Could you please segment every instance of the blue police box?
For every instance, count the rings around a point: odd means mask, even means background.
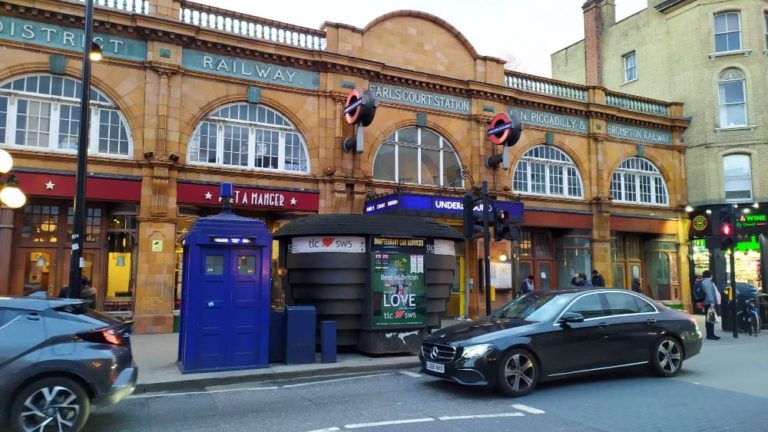
[[[231,184],[222,184],[221,191],[223,210],[220,214],[199,219],[193,224],[185,240],[183,251],[182,294],[179,339],[178,364],[182,373],[217,371],[269,367],[269,328],[271,288],[270,279],[270,268],[272,237],[262,221],[233,215],[230,211]]]

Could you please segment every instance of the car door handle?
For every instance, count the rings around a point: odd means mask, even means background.
[[[39,314],[35,313],[30,313],[27,317],[28,320],[37,321],[41,320]]]
[[[599,325],[597,326],[602,327],[607,327],[609,325],[608,322],[601,322],[597,324]]]
[[[645,321],[647,322],[646,323],[650,325],[656,324],[656,319],[649,319]]]

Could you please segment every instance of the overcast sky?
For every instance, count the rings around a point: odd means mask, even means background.
[[[311,28],[319,29],[324,21],[343,23],[362,28],[379,16],[393,11],[407,9],[423,11],[441,18],[455,27],[464,35],[480,54],[514,61],[517,65],[515,69],[524,72],[547,77],[551,77],[550,54],[583,39],[583,13],[581,7],[585,0],[387,0],[380,1],[319,0],[268,1],[225,0],[196,0],[200,3]],[[615,0],[618,21],[647,7],[647,0]]]

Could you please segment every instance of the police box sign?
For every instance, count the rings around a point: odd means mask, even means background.
[[[366,242],[364,237],[338,236],[323,236],[321,237],[297,237],[292,239],[291,248],[291,253],[324,253],[328,252],[343,253],[366,253]]]

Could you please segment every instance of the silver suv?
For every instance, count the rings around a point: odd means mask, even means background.
[[[131,324],[122,322],[88,308],[81,300],[25,297],[21,298],[0,297],[0,427],[4,424],[15,432],[39,431],[76,432],[81,430],[87,420],[91,404],[100,405],[114,404],[134,391],[138,373],[133,361],[130,343]]]

